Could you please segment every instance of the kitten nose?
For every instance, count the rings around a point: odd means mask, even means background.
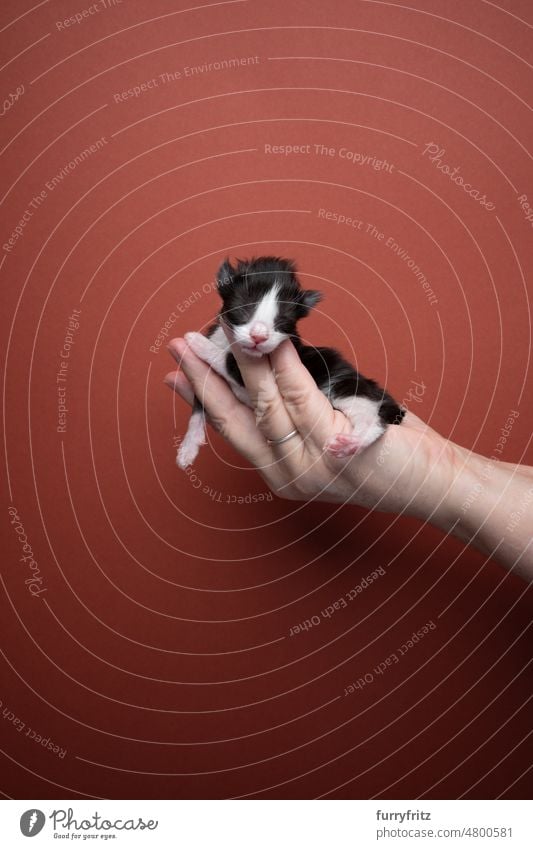
[[[251,328],[250,332],[250,336],[254,343],[258,344],[267,340],[269,336],[268,328],[264,323],[260,322],[256,322]]]

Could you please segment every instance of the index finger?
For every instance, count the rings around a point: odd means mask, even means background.
[[[174,338],[168,344],[169,351],[179,364],[192,386],[195,394],[202,404],[215,428],[242,454],[256,466],[262,467],[271,462],[271,453],[256,428],[252,412],[243,404],[237,400],[227,383],[191,350],[182,338]]]

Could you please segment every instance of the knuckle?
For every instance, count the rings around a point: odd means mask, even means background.
[[[210,415],[209,417],[209,421],[213,428],[221,435],[225,438],[229,438],[229,426],[228,421],[225,417],[214,415],[216,416]]]
[[[298,497],[302,500],[306,500],[317,494],[317,489],[316,483],[309,474],[305,474],[300,476],[295,483],[295,487],[298,493]]]
[[[311,498],[314,493],[313,489],[308,489],[304,486],[298,486],[297,491],[297,500],[302,501],[307,501]]]
[[[292,387],[286,389],[284,393],[284,400],[289,406],[297,410],[303,410],[307,402],[307,393],[299,387]]]
[[[277,496],[283,500],[291,501],[298,500],[298,495],[296,490],[291,487],[283,486],[282,488],[276,491]]]
[[[254,399],[254,411],[257,423],[261,425],[267,426],[272,418],[275,416],[280,407],[279,399],[263,396]]]

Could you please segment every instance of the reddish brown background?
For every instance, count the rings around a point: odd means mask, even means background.
[[[530,291],[532,231],[516,198],[533,192],[531,181],[531,5],[527,0],[379,2],[227,2],[204,4],[124,1],[61,31],[55,23],[91,4],[9,0],[1,5],[5,97],[23,83],[26,91],[3,115],[3,244],[36,193],[73,158],[103,135],[107,142],[49,191],[10,253],[2,250],[2,322],[6,340],[4,521],[2,739],[3,795],[21,798],[359,797],[440,798],[526,797],[530,794],[531,598],[523,581],[463,545],[416,521],[323,504],[303,505],[277,500],[229,505],[227,498],[265,492],[264,483],[212,432],[190,479],[175,468],[173,440],[186,428],[187,410],[161,382],[172,363],[164,347],[149,351],[160,329],[181,303],[172,335],[203,327],[217,310],[217,295],[190,296],[209,284],[222,257],[275,252],[296,258],[304,283],[326,292],[320,311],[305,323],[307,339],[340,347],[402,400],[416,381],[427,387],[415,411],[450,439],[492,455],[511,409],[519,412],[501,457],[531,463]],[[406,263],[366,232],[319,218],[321,207],[371,223],[402,247],[424,271],[439,302],[432,306]],[[67,433],[57,434],[56,375],[68,317],[74,308],[82,310],[69,365]],[[323,144],[389,160],[391,173],[333,156],[265,154],[264,144]],[[370,671],[430,619],[438,626],[396,666],[361,691],[344,698],[344,687]],[[387,572],[347,607],[304,634],[288,637],[291,626],[319,613],[380,565]],[[17,507],[47,590],[32,599],[7,507]],[[422,151],[429,142],[497,207],[489,212],[432,165]],[[254,64],[184,78],[185,66],[258,55]],[[114,94],[178,69],[182,77],[117,104]],[[68,752],[62,760],[16,729],[10,714]]]

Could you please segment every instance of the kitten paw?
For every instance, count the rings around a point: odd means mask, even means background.
[[[184,470],[191,466],[196,459],[200,450],[200,446],[206,444],[205,434],[199,429],[195,428],[192,433],[188,433],[181,444],[177,453],[176,460],[178,467]]]
[[[184,443],[179,449],[177,454],[176,461],[177,466],[183,470],[187,469],[195,460],[199,452],[199,446],[195,444],[185,445]]]
[[[358,437],[351,434],[339,433],[327,440],[324,446],[324,450],[335,457],[340,459],[358,454],[362,451],[364,447]]]

